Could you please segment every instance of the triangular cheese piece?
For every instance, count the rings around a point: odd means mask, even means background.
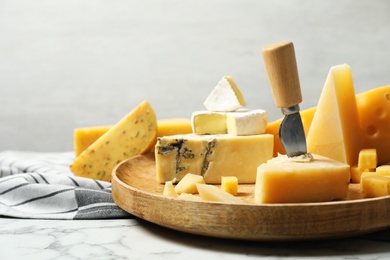
[[[330,70],[320,97],[317,108],[313,118],[307,138],[307,142],[308,152],[321,155],[351,165],[357,164],[359,152],[363,147],[363,140],[360,126],[355,94],[351,70],[347,64],[342,65],[334,66]]]
[[[246,103],[243,96],[241,92],[233,80],[231,76],[224,76],[218,83],[216,87],[214,88],[205,101],[204,104],[207,110],[212,111],[229,112],[237,110],[238,108],[245,107]]]

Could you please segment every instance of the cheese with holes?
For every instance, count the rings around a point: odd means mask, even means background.
[[[233,80],[231,76],[224,76],[218,83],[217,85],[211,92],[204,102],[204,105],[208,111],[213,111],[228,112],[237,110],[238,108],[245,107],[246,103],[242,94],[240,90],[237,86]]]
[[[329,158],[313,154],[313,159],[308,162],[302,162],[289,158],[285,155],[280,155],[257,167],[257,175],[254,198],[256,204],[265,203],[292,203],[315,202],[331,201],[337,199],[343,199],[347,197],[350,180],[350,169],[349,165]]]
[[[226,114],[222,112],[204,111],[194,111],[191,118],[192,125],[192,129],[193,133],[201,135],[204,134],[223,134],[227,133],[226,118]]]
[[[377,150],[378,164],[384,164],[390,161],[390,89],[390,85],[377,88],[371,90],[357,95],[356,98],[358,108],[360,124],[363,132],[364,146],[366,148],[374,148]]]
[[[357,164],[359,152],[363,147],[363,137],[360,125],[352,76],[351,70],[349,66],[345,64],[332,67],[330,70],[321,94],[316,111],[313,118],[307,138],[307,148],[309,152],[331,158],[338,161],[353,165]]]
[[[237,204],[235,203],[243,203],[243,201],[237,197],[215,186],[206,184],[196,184],[197,189],[200,197],[205,201],[221,202]]]
[[[158,138],[155,150],[157,181],[162,184],[168,181],[178,182],[188,173],[200,175],[204,177],[206,183],[212,183],[217,184],[221,182],[221,176],[236,176],[239,183],[254,183],[256,178],[256,170],[257,166],[272,158],[273,150],[273,135],[266,134],[260,135],[243,136],[221,135],[204,135],[188,134],[186,135],[179,135],[167,136]]]
[[[226,113],[226,123],[227,133],[233,135],[239,136],[250,135],[263,134],[265,131],[267,125],[268,119],[266,111],[261,109],[242,109],[234,112],[230,112]]]
[[[150,146],[154,144],[157,133],[157,122],[155,112],[148,102],[144,101],[133,110],[96,141],[93,143],[76,158],[70,167],[72,172],[78,176],[107,181],[111,181],[111,172],[117,164],[124,160],[149,150]]]

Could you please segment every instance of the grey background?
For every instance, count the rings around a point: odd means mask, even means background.
[[[357,93],[390,83],[390,53],[389,44],[390,26],[390,1],[345,1],[301,0],[297,1],[205,0],[192,1],[176,0],[120,0],[116,1],[102,0],[0,0],[0,150],[64,151],[73,150],[73,129],[77,127],[112,124],[118,121],[144,99],[148,100],[156,111],[158,118],[179,117],[190,117],[192,111],[204,109],[202,103],[215,85],[223,75],[231,75],[241,89],[250,108],[262,108],[267,110],[271,121],[281,116],[279,109],[275,107],[261,55],[261,48],[267,44],[287,40],[294,41],[303,95],[302,110],[316,105],[330,67],[347,62],[351,66]]]

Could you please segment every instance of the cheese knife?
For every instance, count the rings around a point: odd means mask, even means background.
[[[299,105],[302,101],[302,97],[297,66],[293,42],[282,42],[280,43],[272,44],[262,48],[262,53],[265,64],[275,103],[278,108],[280,108],[285,117],[280,125],[279,132],[280,139],[288,157],[293,157],[307,154],[306,140],[303,126],[299,110],[300,110]]]

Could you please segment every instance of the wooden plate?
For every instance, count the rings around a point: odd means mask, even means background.
[[[246,203],[236,204],[190,201],[162,196],[164,185],[157,183],[154,155],[148,154],[134,157],[121,163],[114,169],[112,177],[112,190],[113,198],[119,207],[136,216],[159,225],[172,229],[194,234],[224,238],[254,240],[274,241],[320,239],[329,239],[359,235],[388,228],[390,227],[390,196],[368,199],[363,199],[358,184],[350,184],[350,194],[348,200],[322,203],[286,204],[269,204],[257,205],[253,203],[253,197],[254,185],[239,185],[239,195]]]

